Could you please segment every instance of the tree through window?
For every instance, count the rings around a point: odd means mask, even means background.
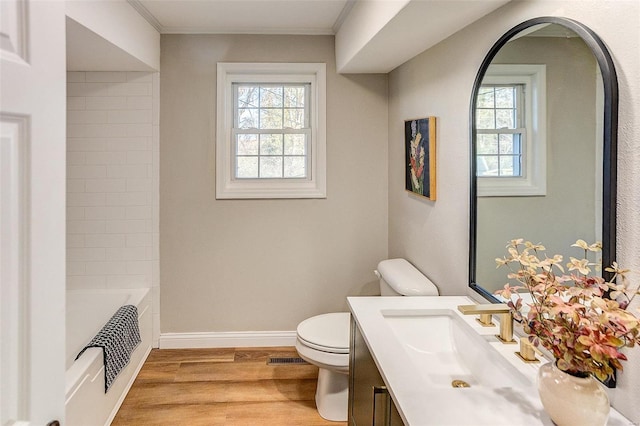
[[[526,129],[525,128],[523,107],[524,85],[519,84],[511,85],[482,85],[478,94],[476,114],[477,142],[477,177],[517,177],[522,176],[522,152]]]
[[[235,179],[304,178],[308,177],[308,144],[310,139],[309,110],[310,84],[258,84],[234,83],[233,88],[235,101],[234,122],[233,132],[235,145]]]

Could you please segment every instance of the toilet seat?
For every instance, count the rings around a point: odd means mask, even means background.
[[[330,313],[312,317],[300,323],[297,328],[296,349],[301,358],[318,367],[318,378],[315,397],[316,407],[321,417],[331,421],[347,421],[349,380],[348,382],[349,363],[350,313]]]
[[[336,354],[349,354],[350,317],[349,313],[339,312],[341,313],[331,313],[315,316],[301,322],[297,328],[297,336],[301,343],[308,347],[319,351]]]

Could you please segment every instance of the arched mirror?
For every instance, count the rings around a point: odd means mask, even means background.
[[[616,75],[612,60],[605,46],[595,33],[580,23],[565,18],[545,17],[527,21],[513,28],[497,41],[483,61],[475,81],[471,103],[471,206],[469,275],[471,287],[493,303],[498,301],[492,294],[507,282],[505,269],[496,269],[495,258],[504,256],[506,243],[515,237],[545,244],[548,254],[577,255],[570,247],[579,238],[589,242],[602,241],[601,262],[607,266],[615,259],[616,213],[616,145],[618,92]]]

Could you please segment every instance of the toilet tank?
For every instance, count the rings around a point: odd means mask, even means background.
[[[380,280],[380,288],[382,296],[439,296],[438,290],[431,280],[424,275],[405,259],[398,258],[394,259],[383,260],[379,264],[376,273]]]

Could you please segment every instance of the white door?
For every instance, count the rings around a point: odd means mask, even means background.
[[[65,2],[57,0],[0,0],[0,311],[0,425],[45,425],[54,420],[63,421],[64,412],[65,290],[65,122],[66,61],[65,46]]]

